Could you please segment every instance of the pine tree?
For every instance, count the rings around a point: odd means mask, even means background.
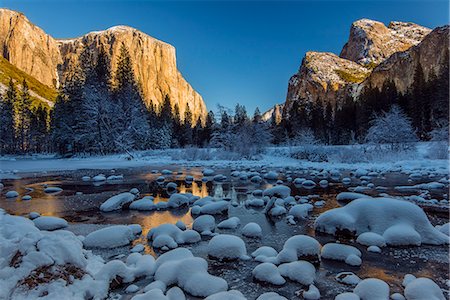
[[[119,109],[120,114],[116,114],[117,118],[118,134],[115,138],[115,143],[118,151],[124,151],[128,152],[133,149],[144,149],[149,147],[151,133],[150,128],[147,122],[147,111],[142,97],[140,88],[135,78],[130,55],[126,46],[122,44],[120,50],[115,76],[115,83],[113,97],[115,102]]]
[[[192,118],[192,113],[188,104],[186,104],[185,114],[184,117],[184,121],[181,133],[182,137],[182,141],[181,146],[192,145],[193,141],[193,137]]]
[[[252,122],[257,124],[258,123],[262,122],[262,117],[260,111],[258,107],[256,107],[253,117]],[[275,115],[275,112],[274,113]]]
[[[14,84],[11,78],[9,84],[8,89],[4,96],[0,98],[0,150],[2,154],[8,153],[12,153],[14,150],[15,141],[14,126],[14,104],[16,97],[16,93]]]
[[[29,147],[30,141],[30,129],[31,113],[32,115],[31,108],[32,100],[29,92],[27,82],[23,80],[21,91],[19,96],[15,104],[15,121],[16,137],[18,145],[17,146],[17,150],[23,153],[27,151]]]

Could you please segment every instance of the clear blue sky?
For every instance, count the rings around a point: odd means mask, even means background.
[[[232,108],[237,103],[245,104],[250,114],[258,105],[262,111],[285,100],[288,80],[297,70],[306,51],[328,51],[338,54],[348,37],[350,25],[355,19],[368,18],[388,23],[392,20],[409,21],[433,28],[448,23],[448,1],[427,1],[415,2],[403,0],[391,1],[289,1],[285,2],[233,1],[120,1],[16,0],[3,0],[1,5],[24,13],[34,23],[56,38],[76,37],[94,30],[101,30],[119,24],[132,26],[154,37],[176,46],[178,66],[185,78],[203,96],[209,109],[215,110],[218,103]]]

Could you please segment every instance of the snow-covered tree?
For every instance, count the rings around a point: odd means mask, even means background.
[[[371,121],[371,126],[368,131],[366,138],[366,142],[377,144],[389,144],[393,149],[398,147],[401,143],[407,143],[417,141],[417,137],[414,131],[410,120],[400,108],[394,104],[388,112],[383,112]]]

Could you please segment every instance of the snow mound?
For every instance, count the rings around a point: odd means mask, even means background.
[[[174,224],[163,224],[153,228],[148,232],[147,237],[149,241],[152,241],[152,246],[159,249],[165,247],[172,249],[177,248],[179,244],[188,244],[195,243],[201,240],[201,237],[199,233],[193,230],[182,230]]]
[[[306,260],[312,260],[317,261],[319,257],[320,249],[321,245],[317,240],[309,236],[303,235],[296,235],[289,238],[284,244],[283,248],[276,257],[279,263],[291,262],[303,259]]]
[[[204,299],[206,300],[245,300],[248,298],[245,298],[243,294],[240,291],[236,290],[228,290],[230,291],[225,291],[213,294]]]
[[[46,230],[48,231],[60,229],[64,228],[68,226],[68,222],[65,220],[61,218],[49,216],[40,216],[32,220],[34,221],[35,226],[41,230]]]
[[[167,202],[168,207],[171,208],[176,208],[184,206],[188,206],[190,203],[191,197],[188,197],[190,196],[186,194],[174,193],[176,194],[172,194]]]
[[[361,244],[367,246],[375,246],[382,247],[386,246],[386,242],[384,237],[376,233],[372,232],[365,232],[361,234],[360,234],[357,239],[356,241]]]
[[[284,297],[275,292],[267,292],[262,294],[255,300],[286,300],[288,299]]]
[[[122,209],[123,206],[130,203],[135,199],[135,195],[131,193],[127,192],[126,192],[114,196],[108,199],[100,206],[100,210],[104,212],[109,212]]]
[[[8,191],[5,195],[6,198],[15,198],[19,196],[19,193],[16,191]]]
[[[294,217],[296,219],[303,219],[307,218],[308,214],[313,210],[313,205],[309,204],[297,204],[290,208],[288,215],[290,215]]]
[[[213,231],[214,233],[215,227],[215,219],[213,216],[209,215],[204,215],[197,217],[194,221],[192,227],[192,229],[198,232],[202,235],[211,235]]]
[[[92,232],[86,236],[83,242],[84,246],[88,248],[113,248],[128,245],[133,241],[135,237],[131,228],[125,225],[116,225],[103,228]]]
[[[173,285],[177,285],[185,291],[194,296],[201,297],[207,297],[216,293],[228,290],[228,284],[224,279],[211,275],[207,272],[208,264],[205,259],[198,257],[186,257],[186,253],[178,252],[174,254],[169,253],[184,248],[180,248],[166,253],[157,259],[157,267],[154,278],[163,282],[168,286]],[[163,261],[158,263],[158,262],[162,257]]]
[[[282,277],[279,270],[276,265],[275,265],[271,263],[262,263],[257,266],[253,269],[252,274],[255,279],[259,281],[270,283],[276,285],[281,285],[285,284],[286,280]]]
[[[203,169],[202,173],[203,173],[204,176],[211,176],[213,175],[215,171],[211,169]]]
[[[262,230],[260,226],[256,223],[252,222],[247,224],[242,228],[242,234],[247,237],[254,238],[258,238],[262,237]]]
[[[274,248],[267,246],[262,246],[251,253],[251,256],[254,257],[255,261],[262,262],[276,262],[276,257],[278,253]]]
[[[450,236],[450,223],[446,223],[446,224],[440,226],[436,226],[437,229],[441,232],[449,236]]]
[[[157,208],[153,201],[154,198],[151,196],[146,196],[138,200],[134,201],[130,204],[129,209],[134,210],[149,211],[156,210]]]
[[[306,189],[313,189],[316,185],[316,183],[314,181],[310,180],[306,180],[302,182],[302,187]]]
[[[229,203],[230,202],[222,200],[220,201],[216,201],[208,203],[200,207],[194,211],[194,209],[192,210],[192,214],[213,214],[211,215],[218,214],[222,214],[227,212],[228,211]]]
[[[240,219],[237,217],[231,217],[221,222],[217,225],[217,228],[222,229],[236,229],[240,224]]]
[[[341,192],[336,196],[336,200],[342,202],[347,203],[357,199],[364,198],[372,198],[372,197],[361,193],[351,192]]]
[[[225,234],[220,234],[215,236],[209,241],[208,246],[208,255],[211,257],[222,260],[239,259],[247,259],[247,252],[245,244],[243,240],[237,236]]]
[[[320,299],[320,291],[312,284],[310,285],[308,290],[303,292],[303,295],[304,299],[309,300],[316,300]]]
[[[291,189],[287,186],[281,185],[276,186],[265,190],[264,189],[263,196],[275,197],[280,198],[287,198],[291,193]]]
[[[361,299],[357,294],[349,292],[345,292],[340,294],[335,297],[335,300],[359,300]]]
[[[357,236],[366,232],[373,232],[383,236],[386,240],[386,244],[397,245],[416,245],[421,243],[438,245],[449,243],[449,237],[432,226],[423,210],[418,206],[412,203],[402,200],[387,198],[362,198],[353,201],[344,207],[332,209],[322,214],[316,219],[315,228],[317,231],[332,234],[336,234],[343,231],[346,231]]]
[[[342,261],[352,266],[358,266],[362,264],[361,257],[361,252],[356,248],[352,246],[342,244],[334,243],[328,243],[322,247],[321,253],[321,257],[327,259]]]
[[[315,267],[310,263],[306,261],[294,261],[294,262],[282,264],[278,267],[280,274],[284,277],[286,277],[293,281],[297,282],[304,285],[309,285],[313,283],[315,279],[316,273]]]
[[[358,283],[354,290],[354,293],[359,296],[363,300],[372,300],[389,299],[389,285],[382,280],[374,278],[365,279]]]
[[[357,275],[352,272],[341,272],[336,275],[335,278],[338,282],[343,283],[349,285],[357,285],[361,280]]]
[[[45,193],[52,193],[50,194],[61,192],[63,189],[59,187],[46,187],[44,190]]]
[[[444,300],[446,299],[442,291],[438,285],[432,280],[428,278],[422,278],[418,278],[413,280],[407,284],[405,289],[404,294],[407,300],[421,300],[425,299],[430,300]]]

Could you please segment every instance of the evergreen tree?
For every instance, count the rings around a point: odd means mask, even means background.
[[[253,117],[252,122],[257,124],[258,123],[262,122],[262,117],[260,111],[258,107],[256,107]]]
[[[14,84],[11,78],[10,80],[8,89],[4,96],[0,98],[0,150],[2,154],[8,153],[12,153],[14,150],[15,141],[14,126],[14,103],[16,100],[16,92]]]
[[[32,103],[30,94],[28,88],[27,81],[23,80],[21,91],[19,96],[15,104],[15,121],[16,137],[18,145],[17,146],[17,150],[23,153],[27,151],[29,147],[30,143],[30,133],[31,109],[31,105]]]
[[[145,105],[142,97],[140,88],[135,78],[130,55],[126,46],[122,43],[120,50],[115,77],[115,84],[113,96],[114,100],[118,107],[120,112],[117,116],[116,124],[119,126],[118,134],[115,138],[115,142],[118,151],[128,151],[134,149],[144,149],[148,147],[150,142],[150,128],[147,122],[147,115]]]
[[[181,136],[181,146],[192,145],[193,142],[192,113],[190,109],[189,105],[186,104],[183,127],[182,126],[182,131],[180,132]]]

